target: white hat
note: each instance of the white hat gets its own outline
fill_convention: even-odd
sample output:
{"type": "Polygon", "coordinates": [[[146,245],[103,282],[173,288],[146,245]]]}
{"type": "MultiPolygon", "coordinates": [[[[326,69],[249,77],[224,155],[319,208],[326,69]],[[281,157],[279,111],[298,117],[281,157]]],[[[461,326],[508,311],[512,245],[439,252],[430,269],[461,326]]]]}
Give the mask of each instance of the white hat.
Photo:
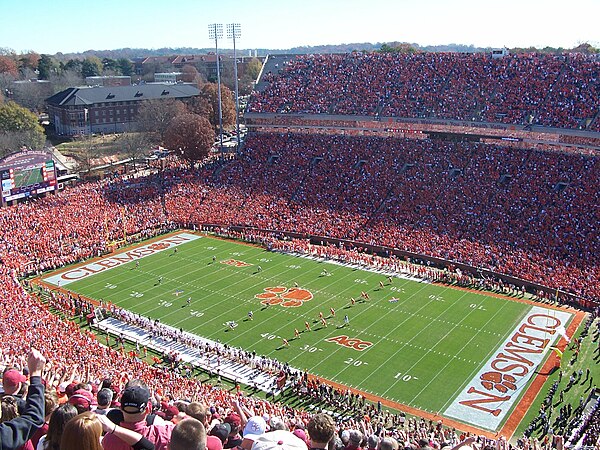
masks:
{"type": "Polygon", "coordinates": [[[243,433],[243,439],[250,439],[255,441],[257,438],[265,433],[267,424],[263,418],[259,416],[254,416],[249,419],[244,428],[243,433]]]}
{"type": "Polygon", "coordinates": [[[264,433],[255,440],[251,450],[307,450],[306,444],[299,438],[289,431],[281,430],[277,430],[272,432],[264,433]]]}

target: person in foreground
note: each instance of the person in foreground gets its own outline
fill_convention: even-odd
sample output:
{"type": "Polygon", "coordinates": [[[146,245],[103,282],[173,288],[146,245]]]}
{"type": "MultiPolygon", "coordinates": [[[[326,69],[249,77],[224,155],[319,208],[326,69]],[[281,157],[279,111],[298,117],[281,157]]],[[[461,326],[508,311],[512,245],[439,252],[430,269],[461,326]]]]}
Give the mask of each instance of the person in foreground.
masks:
{"type": "Polygon", "coordinates": [[[6,422],[0,423],[0,450],[12,450],[20,448],[28,441],[38,428],[42,427],[44,423],[44,388],[41,377],[46,361],[43,355],[37,350],[32,348],[29,353],[27,359],[27,364],[30,376],[30,384],[28,389],[26,402],[20,416],[6,422]]]}

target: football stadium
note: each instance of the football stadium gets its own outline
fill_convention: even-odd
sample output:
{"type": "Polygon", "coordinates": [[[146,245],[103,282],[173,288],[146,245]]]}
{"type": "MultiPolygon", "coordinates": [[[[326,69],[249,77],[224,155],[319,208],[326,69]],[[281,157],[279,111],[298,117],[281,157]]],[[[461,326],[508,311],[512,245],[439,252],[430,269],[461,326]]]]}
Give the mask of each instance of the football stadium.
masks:
{"type": "MultiPolygon", "coordinates": [[[[30,394],[43,374],[47,392],[82,412],[93,410],[122,414],[104,427],[103,448],[125,448],[109,444],[140,415],[139,434],[168,433],[152,444],[166,449],[171,433],[193,416],[209,430],[209,449],[235,448],[269,429],[291,431],[304,443],[284,443],[282,448],[316,448],[315,422],[326,416],[334,428],[327,441],[332,449],[416,449],[598,448],[600,427],[600,232],[600,60],[595,55],[522,53],[495,58],[486,53],[345,53],[267,56],[244,117],[249,135],[228,159],[217,153],[193,166],[173,152],[142,171],[86,181],[0,209],[1,308],[5,395],[27,380],[21,371],[30,348],[37,348],[48,360],[30,374],[30,394]]],[[[5,170],[9,189],[56,179],[53,165],[44,163],[31,172],[5,170]]]]}

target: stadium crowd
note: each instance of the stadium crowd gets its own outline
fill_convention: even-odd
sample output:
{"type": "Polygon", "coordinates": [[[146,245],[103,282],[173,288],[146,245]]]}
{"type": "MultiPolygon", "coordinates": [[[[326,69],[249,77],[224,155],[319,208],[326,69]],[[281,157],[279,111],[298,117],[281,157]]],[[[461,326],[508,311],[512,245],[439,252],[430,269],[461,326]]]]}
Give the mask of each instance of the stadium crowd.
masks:
{"type": "MultiPolygon", "coordinates": [[[[301,55],[290,60],[276,74],[268,73],[262,78],[269,84],[265,90],[254,94],[249,112],[361,115],[419,118],[436,118],[522,124],[529,123],[562,128],[579,128],[587,125],[586,121],[594,119],[598,111],[597,100],[600,96],[598,60],[593,56],[578,54],[555,55],[517,54],[495,59],[485,54],[431,53],[400,54],[355,52],[343,55],[301,55]]],[[[590,128],[598,130],[600,126],[595,119],[590,128]]]]}
{"type": "MultiPolygon", "coordinates": [[[[76,380],[83,390],[100,390],[109,380],[117,401],[127,382],[140,379],[148,386],[148,400],[155,400],[156,414],[166,415],[170,406],[180,405],[172,416],[176,422],[190,409],[175,400],[199,401],[214,408],[208,415],[218,430],[222,418],[232,417],[232,443],[244,423],[230,414],[277,418],[290,430],[307,428],[312,414],[204,384],[161,366],[153,367],[124,352],[104,345],[90,332],[81,332],[78,326],[51,314],[45,304],[24,289],[18,279],[19,275],[45,270],[108,252],[113,241],[144,238],[179,226],[200,226],[205,223],[255,226],[259,228],[345,238],[463,262],[532,280],[589,298],[600,298],[599,212],[597,207],[600,168],[597,158],[583,155],[519,150],[479,144],[317,135],[256,134],[249,136],[243,154],[216,173],[208,166],[196,171],[175,162],[165,170],[146,179],[131,180],[115,179],[82,184],[53,196],[0,210],[2,237],[0,241],[0,299],[0,333],[12,339],[2,341],[2,357],[5,367],[25,367],[24,356],[32,345],[50,358],[51,364],[46,367],[47,386],[63,399],[85,409],[95,402],[86,392],[75,394],[76,380]],[[565,182],[565,190],[556,183],[565,182]]],[[[371,448],[368,436],[393,438],[408,449],[451,446],[468,437],[430,421],[390,419],[391,426],[383,426],[388,417],[380,409],[358,404],[354,398],[355,416],[349,421],[338,420],[336,433],[347,449],[371,448]]],[[[325,398],[335,407],[345,394],[329,392],[325,398]]],[[[113,440],[109,438],[105,448],[121,448],[113,440]]],[[[164,441],[155,441],[156,448],[166,448],[164,441]]],[[[472,446],[503,445],[500,441],[472,446]]],[[[306,389],[328,390],[307,384],[306,389]]],[[[110,434],[127,432],[115,428],[110,434]]]]}

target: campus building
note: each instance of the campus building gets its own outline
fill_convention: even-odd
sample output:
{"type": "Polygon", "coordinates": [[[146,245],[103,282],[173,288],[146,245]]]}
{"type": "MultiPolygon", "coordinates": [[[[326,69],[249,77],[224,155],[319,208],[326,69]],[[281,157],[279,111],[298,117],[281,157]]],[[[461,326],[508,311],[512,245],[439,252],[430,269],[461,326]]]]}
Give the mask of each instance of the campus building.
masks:
{"type": "Polygon", "coordinates": [[[47,99],[49,120],[54,127],[55,132],[60,135],[76,135],[96,133],[115,133],[122,132],[132,129],[135,125],[138,109],[144,101],[160,99],[188,99],[199,95],[199,89],[195,86],[187,84],[143,84],[131,86],[73,87],[62,91],[47,99]]]}

